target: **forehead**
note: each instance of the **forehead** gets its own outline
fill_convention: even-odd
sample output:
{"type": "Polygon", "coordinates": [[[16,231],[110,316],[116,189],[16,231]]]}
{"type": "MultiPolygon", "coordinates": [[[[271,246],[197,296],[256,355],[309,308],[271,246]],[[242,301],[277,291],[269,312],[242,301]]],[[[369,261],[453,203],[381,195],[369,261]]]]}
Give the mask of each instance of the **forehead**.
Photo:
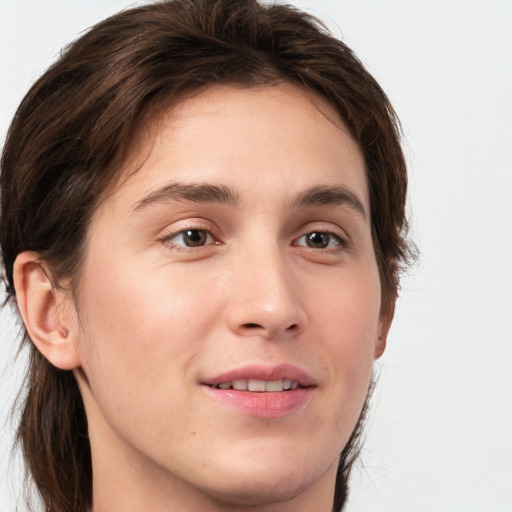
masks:
{"type": "Polygon", "coordinates": [[[276,86],[245,88],[223,85],[212,86],[202,91],[193,93],[159,110],[136,133],[122,173],[123,178],[113,195],[121,194],[136,202],[139,194],[146,194],[172,180],[182,183],[215,182],[227,185],[247,194],[259,184],[299,194],[301,188],[342,182],[360,196],[363,203],[368,204],[368,194],[362,153],[332,106],[322,97],[292,84],[284,83],[276,86]]]}

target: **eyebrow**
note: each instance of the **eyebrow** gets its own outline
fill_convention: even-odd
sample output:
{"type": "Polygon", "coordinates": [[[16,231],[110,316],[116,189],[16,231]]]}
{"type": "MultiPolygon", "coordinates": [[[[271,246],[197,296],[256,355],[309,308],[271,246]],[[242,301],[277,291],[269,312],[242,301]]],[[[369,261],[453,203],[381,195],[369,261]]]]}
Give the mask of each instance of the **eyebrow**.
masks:
{"type": "Polygon", "coordinates": [[[134,212],[156,203],[163,203],[175,200],[186,200],[196,202],[208,202],[225,204],[235,206],[239,204],[239,199],[238,194],[228,187],[223,185],[199,184],[193,184],[171,183],[152,192],[136,203],[132,209],[134,212]]]}
{"type": "MultiPolygon", "coordinates": [[[[224,185],[216,185],[200,183],[194,184],[170,183],[152,192],[136,203],[132,209],[135,212],[154,204],[178,200],[186,200],[196,202],[207,202],[238,206],[240,202],[237,192],[224,185]]],[[[342,186],[317,186],[302,192],[293,200],[293,204],[301,207],[331,205],[346,205],[358,213],[365,219],[367,218],[366,211],[361,201],[352,191],[342,186]]]]}
{"type": "Polygon", "coordinates": [[[334,205],[346,205],[361,215],[365,220],[367,217],[367,213],[362,203],[355,193],[342,186],[320,186],[309,189],[303,192],[298,195],[294,202],[297,206],[311,206],[334,205]]]}

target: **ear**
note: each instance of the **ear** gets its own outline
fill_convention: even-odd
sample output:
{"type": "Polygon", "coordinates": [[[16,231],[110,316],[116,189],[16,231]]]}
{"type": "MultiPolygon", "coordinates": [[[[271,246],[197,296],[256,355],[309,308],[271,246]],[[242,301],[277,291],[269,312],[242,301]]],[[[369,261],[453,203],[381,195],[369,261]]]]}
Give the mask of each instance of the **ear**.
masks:
{"type": "Polygon", "coordinates": [[[18,307],[29,336],[36,347],[52,365],[64,370],[77,369],[80,365],[77,349],[78,322],[75,321],[76,313],[73,302],[68,292],[55,290],[49,277],[50,273],[46,265],[41,262],[38,252],[26,251],[19,254],[15,260],[13,272],[14,282],[18,307]]]}
{"type": "Polygon", "coordinates": [[[381,357],[386,347],[387,341],[387,337],[394,317],[395,305],[394,300],[390,310],[390,311],[385,314],[381,314],[379,321],[378,330],[378,337],[375,348],[374,357],[375,360],[381,357]]]}

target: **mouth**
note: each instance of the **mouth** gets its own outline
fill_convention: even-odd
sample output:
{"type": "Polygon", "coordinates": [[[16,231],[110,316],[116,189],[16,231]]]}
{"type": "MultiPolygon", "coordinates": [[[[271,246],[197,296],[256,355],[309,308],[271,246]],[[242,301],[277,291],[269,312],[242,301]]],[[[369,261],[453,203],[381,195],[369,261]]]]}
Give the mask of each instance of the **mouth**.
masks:
{"type": "Polygon", "coordinates": [[[267,393],[288,391],[308,387],[310,386],[302,386],[299,382],[288,379],[283,379],[267,381],[263,380],[253,379],[246,380],[240,379],[242,380],[237,380],[222,382],[212,387],[223,390],[229,390],[244,391],[260,393],[267,393]]]}
{"type": "Polygon", "coordinates": [[[245,366],[228,371],[213,377],[202,380],[201,384],[217,389],[256,392],[279,392],[295,390],[301,388],[317,387],[315,381],[307,372],[296,366],[291,364],[283,364],[272,366],[257,364],[245,366]]]}
{"type": "Polygon", "coordinates": [[[304,371],[293,365],[286,364],[271,367],[267,366],[253,365],[242,367],[202,381],[203,389],[216,401],[244,414],[266,418],[276,418],[286,416],[305,407],[317,386],[312,377],[304,371]]]}

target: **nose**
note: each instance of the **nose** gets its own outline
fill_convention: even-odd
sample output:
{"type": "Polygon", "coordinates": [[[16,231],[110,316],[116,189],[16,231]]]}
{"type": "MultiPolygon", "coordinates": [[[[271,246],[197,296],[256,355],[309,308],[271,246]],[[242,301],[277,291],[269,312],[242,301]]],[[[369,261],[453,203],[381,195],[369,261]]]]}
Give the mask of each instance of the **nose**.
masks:
{"type": "Polygon", "coordinates": [[[270,340],[274,339],[291,338],[299,334],[305,329],[307,322],[307,316],[300,299],[307,290],[301,290],[292,270],[290,261],[280,252],[278,247],[267,246],[260,250],[244,252],[238,255],[234,264],[234,270],[232,278],[232,294],[228,314],[229,328],[239,336],[252,336],[270,340]]]}

